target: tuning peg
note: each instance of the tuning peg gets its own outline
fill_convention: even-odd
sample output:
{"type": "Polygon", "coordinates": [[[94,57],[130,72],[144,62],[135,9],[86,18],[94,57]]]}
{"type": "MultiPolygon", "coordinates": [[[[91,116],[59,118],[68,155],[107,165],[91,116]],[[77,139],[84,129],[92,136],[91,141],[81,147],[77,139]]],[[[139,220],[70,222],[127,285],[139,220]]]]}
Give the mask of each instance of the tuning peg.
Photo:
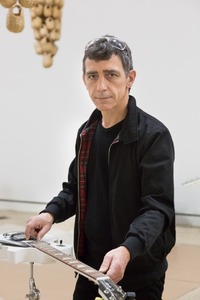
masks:
{"type": "Polygon", "coordinates": [[[126,298],[124,299],[129,300],[136,300],[136,294],[133,292],[130,292],[126,293],[126,298]]]}

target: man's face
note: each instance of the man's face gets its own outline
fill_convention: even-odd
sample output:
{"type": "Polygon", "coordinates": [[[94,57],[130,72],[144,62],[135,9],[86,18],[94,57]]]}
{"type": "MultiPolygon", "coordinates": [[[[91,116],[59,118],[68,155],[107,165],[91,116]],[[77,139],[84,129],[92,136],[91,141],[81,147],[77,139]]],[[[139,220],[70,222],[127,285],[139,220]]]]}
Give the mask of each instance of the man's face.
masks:
{"type": "Polygon", "coordinates": [[[135,76],[135,71],[130,71],[128,75],[126,75],[121,62],[120,58],[116,55],[112,55],[112,57],[108,60],[95,61],[87,58],[85,62],[85,74],[83,74],[83,80],[90,96],[97,109],[103,112],[108,111],[114,111],[112,112],[123,110],[127,105],[129,94],[129,90],[134,82],[135,76]]]}

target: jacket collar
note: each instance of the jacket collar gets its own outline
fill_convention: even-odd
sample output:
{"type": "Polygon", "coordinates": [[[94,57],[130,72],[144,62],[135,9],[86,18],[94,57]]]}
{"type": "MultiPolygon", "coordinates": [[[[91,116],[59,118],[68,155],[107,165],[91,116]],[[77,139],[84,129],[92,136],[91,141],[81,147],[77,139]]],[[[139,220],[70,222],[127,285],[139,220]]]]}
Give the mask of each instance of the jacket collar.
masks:
{"type": "Polygon", "coordinates": [[[126,144],[134,142],[138,140],[138,112],[135,99],[133,96],[129,96],[128,109],[128,111],[123,123],[122,128],[119,135],[119,140],[125,143],[126,144]]]}
{"type": "MultiPolygon", "coordinates": [[[[137,110],[136,101],[134,97],[130,95],[129,98],[128,107],[128,111],[126,116],[122,125],[122,128],[119,134],[119,141],[124,142],[122,143],[126,144],[137,141],[138,139],[138,115],[137,110]]],[[[84,130],[88,130],[89,128],[96,120],[100,120],[102,116],[100,111],[96,109],[95,109],[86,123],[84,130]]]]}

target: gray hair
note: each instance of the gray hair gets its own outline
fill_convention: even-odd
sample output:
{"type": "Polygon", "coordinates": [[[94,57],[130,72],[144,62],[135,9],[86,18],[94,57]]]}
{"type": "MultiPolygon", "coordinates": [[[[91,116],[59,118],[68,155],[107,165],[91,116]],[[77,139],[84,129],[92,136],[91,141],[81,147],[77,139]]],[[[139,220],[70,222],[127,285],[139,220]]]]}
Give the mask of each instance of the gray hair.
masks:
{"type": "Polygon", "coordinates": [[[98,61],[105,60],[109,60],[113,54],[118,56],[121,60],[126,75],[128,75],[129,71],[133,69],[133,66],[131,50],[125,42],[120,40],[113,36],[109,35],[106,35],[95,39],[91,41],[86,45],[84,54],[82,68],[83,68],[83,72],[85,75],[85,61],[87,58],[93,60],[98,61]]]}

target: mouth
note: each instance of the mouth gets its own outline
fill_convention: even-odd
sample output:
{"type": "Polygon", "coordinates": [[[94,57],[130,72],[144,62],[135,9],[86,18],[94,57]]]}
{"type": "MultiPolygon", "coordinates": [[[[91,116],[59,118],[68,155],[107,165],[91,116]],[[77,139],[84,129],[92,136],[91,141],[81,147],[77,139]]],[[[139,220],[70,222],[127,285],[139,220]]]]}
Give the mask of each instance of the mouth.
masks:
{"type": "Polygon", "coordinates": [[[96,96],[95,99],[102,101],[107,100],[111,98],[111,96],[105,96],[103,97],[99,96],[101,97],[96,96]]]}

